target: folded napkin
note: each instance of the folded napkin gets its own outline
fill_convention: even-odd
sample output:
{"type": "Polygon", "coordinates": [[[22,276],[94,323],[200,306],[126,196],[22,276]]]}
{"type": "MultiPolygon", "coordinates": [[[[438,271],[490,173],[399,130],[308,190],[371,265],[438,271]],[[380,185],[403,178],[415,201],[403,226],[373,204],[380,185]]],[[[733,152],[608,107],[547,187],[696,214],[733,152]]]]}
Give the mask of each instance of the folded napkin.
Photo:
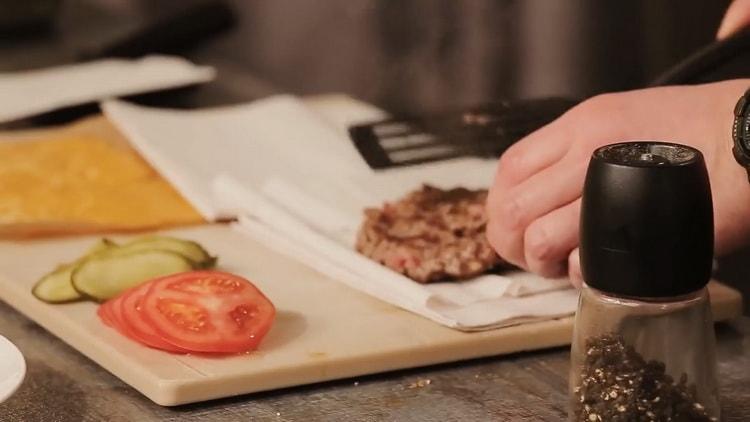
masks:
{"type": "Polygon", "coordinates": [[[151,56],[136,60],[118,59],[108,59],[36,70],[0,74],[0,123],[11,121],[64,107],[100,101],[108,98],[188,85],[210,81],[215,75],[213,68],[197,66],[182,58],[166,56],[151,56]]]}
{"type": "Polygon", "coordinates": [[[118,101],[107,101],[102,108],[109,119],[122,130],[140,152],[154,165],[209,219],[238,215],[239,221],[233,227],[349,286],[453,328],[464,330],[480,330],[571,315],[576,308],[577,294],[565,280],[548,280],[523,272],[498,275],[485,275],[461,283],[450,282],[421,285],[357,253],[353,247],[363,209],[401,196],[425,183],[448,188],[457,185],[473,188],[487,187],[494,171],[495,161],[467,158],[379,172],[370,170],[346,136],[345,127],[349,122],[382,116],[382,112],[347,98],[338,97],[309,105],[289,96],[278,96],[244,105],[197,111],[185,111],[150,109],[118,101]]]}

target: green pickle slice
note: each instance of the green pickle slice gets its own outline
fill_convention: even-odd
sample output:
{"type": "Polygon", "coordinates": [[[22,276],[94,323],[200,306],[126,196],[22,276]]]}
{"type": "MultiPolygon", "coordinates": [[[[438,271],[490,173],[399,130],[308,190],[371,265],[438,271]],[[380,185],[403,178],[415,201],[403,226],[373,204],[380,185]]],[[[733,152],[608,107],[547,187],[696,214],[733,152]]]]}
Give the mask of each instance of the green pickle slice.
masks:
{"type": "Polygon", "coordinates": [[[72,263],[61,265],[41,278],[32,289],[32,294],[40,300],[50,303],[63,303],[78,300],[87,297],[102,301],[115,296],[128,288],[155,277],[195,269],[213,268],[216,264],[217,258],[212,256],[198,243],[173,237],[152,235],[136,238],[120,245],[106,238],[101,239],[89,249],[85,255],[72,263]]]}
{"type": "Polygon", "coordinates": [[[170,251],[184,256],[190,260],[193,264],[194,268],[198,269],[214,267],[217,261],[216,257],[212,257],[203,247],[196,242],[164,236],[145,236],[134,239],[122,245],[121,247],[130,251],[134,251],[156,249],[170,251]]]}
{"type": "Polygon", "coordinates": [[[73,271],[77,268],[79,264],[89,256],[103,251],[117,245],[114,242],[106,238],[102,238],[90,248],[84,257],[80,258],[72,263],[60,265],[51,272],[42,277],[32,288],[32,294],[39,299],[48,303],[63,303],[75,301],[82,298],[81,294],[73,288],[71,277],[73,271]]]}
{"type": "Polygon", "coordinates": [[[71,281],[71,275],[77,264],[66,264],[58,266],[54,271],[44,276],[36,283],[32,289],[32,294],[39,299],[45,302],[52,303],[63,303],[77,300],[82,297],[73,287],[71,281]]]}
{"type": "Polygon", "coordinates": [[[130,288],[150,279],[170,274],[188,271],[193,269],[193,263],[183,255],[170,251],[154,249],[137,251],[133,252],[125,248],[117,248],[110,251],[105,251],[90,257],[73,270],[71,277],[74,289],[83,295],[99,301],[104,301],[113,297],[130,288]]]}

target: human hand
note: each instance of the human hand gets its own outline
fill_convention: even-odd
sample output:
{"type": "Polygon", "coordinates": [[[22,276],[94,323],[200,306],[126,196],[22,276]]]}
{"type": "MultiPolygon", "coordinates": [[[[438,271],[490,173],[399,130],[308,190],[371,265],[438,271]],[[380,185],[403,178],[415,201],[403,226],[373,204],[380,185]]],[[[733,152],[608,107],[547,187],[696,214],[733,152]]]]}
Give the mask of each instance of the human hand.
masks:
{"type": "Polygon", "coordinates": [[[715,225],[715,251],[720,255],[750,240],[750,186],[745,170],[735,162],[732,152],[731,129],[734,105],[750,84],[748,79],[693,86],[679,86],[655,88],[597,96],[578,105],[553,122],[513,145],[500,159],[494,182],[488,197],[488,239],[500,256],[513,264],[547,277],[563,276],[567,272],[574,284],[580,285],[581,277],[577,246],[582,187],[588,162],[593,151],[603,145],[630,140],[656,140],[687,144],[700,150],[704,155],[712,187],[715,225]]]}
{"type": "Polygon", "coordinates": [[[750,24],[750,0],[734,0],[730,5],[723,18],[717,33],[717,39],[721,40],[729,36],[750,24]]]}

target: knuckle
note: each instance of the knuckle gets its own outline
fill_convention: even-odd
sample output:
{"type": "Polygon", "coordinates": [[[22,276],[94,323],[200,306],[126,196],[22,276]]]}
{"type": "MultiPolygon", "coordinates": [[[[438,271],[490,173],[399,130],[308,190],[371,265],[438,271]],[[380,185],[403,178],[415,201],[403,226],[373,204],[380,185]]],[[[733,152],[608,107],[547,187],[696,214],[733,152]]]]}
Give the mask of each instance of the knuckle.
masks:
{"type": "Polygon", "coordinates": [[[594,111],[606,110],[610,107],[617,101],[617,94],[606,93],[597,95],[588,99],[580,105],[585,109],[583,110],[594,111]]]}
{"type": "Polygon", "coordinates": [[[575,140],[565,157],[574,162],[588,161],[589,156],[597,147],[607,143],[611,140],[620,136],[627,128],[624,118],[628,110],[628,97],[626,93],[608,93],[595,96],[581,103],[570,111],[568,130],[568,136],[575,140]]]}
{"type": "Polygon", "coordinates": [[[497,185],[494,185],[489,188],[487,196],[485,203],[485,212],[486,212],[488,221],[494,220],[496,214],[498,213],[500,205],[502,204],[502,193],[497,185]]]}
{"type": "Polygon", "coordinates": [[[502,154],[499,159],[497,168],[498,176],[499,178],[506,174],[512,174],[516,172],[523,167],[523,155],[520,149],[511,147],[502,154]]]}
{"type": "Polygon", "coordinates": [[[587,121],[593,118],[603,118],[612,117],[616,109],[619,108],[619,94],[607,93],[603,94],[599,94],[584,101],[569,111],[571,115],[576,121],[587,121]]]}
{"type": "Polygon", "coordinates": [[[567,270],[567,266],[565,261],[560,259],[558,247],[552,240],[546,231],[542,227],[536,226],[529,229],[525,234],[525,250],[526,260],[530,270],[542,276],[551,278],[563,276],[567,270]]]}
{"type": "Polygon", "coordinates": [[[491,219],[487,222],[486,232],[486,236],[488,241],[490,245],[495,251],[498,255],[503,256],[506,248],[506,244],[503,240],[505,237],[503,233],[502,229],[495,220],[491,219]]]}
{"type": "Polygon", "coordinates": [[[523,208],[518,197],[516,196],[508,196],[504,201],[499,204],[495,220],[498,224],[511,229],[517,229],[522,225],[524,217],[523,212],[523,208]]]}
{"type": "Polygon", "coordinates": [[[512,264],[519,265],[523,263],[522,257],[516,256],[513,234],[496,221],[488,222],[486,233],[487,239],[490,245],[501,258],[512,264]]]}
{"type": "Polygon", "coordinates": [[[526,254],[529,261],[542,262],[548,262],[555,259],[555,249],[546,231],[541,227],[537,225],[533,225],[526,231],[525,238],[525,244],[526,254]]]}

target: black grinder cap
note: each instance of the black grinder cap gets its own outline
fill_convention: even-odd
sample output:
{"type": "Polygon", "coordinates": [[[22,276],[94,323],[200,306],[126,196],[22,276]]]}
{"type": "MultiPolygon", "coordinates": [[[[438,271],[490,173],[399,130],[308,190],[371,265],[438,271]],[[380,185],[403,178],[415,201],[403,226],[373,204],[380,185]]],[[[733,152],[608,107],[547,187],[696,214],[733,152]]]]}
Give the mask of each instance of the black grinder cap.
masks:
{"type": "Polygon", "coordinates": [[[707,284],[711,276],[713,253],[713,211],[709,179],[702,154],[694,148],[677,144],[654,142],[630,142],[604,146],[594,152],[587,171],[582,200],[580,236],[580,256],[583,279],[590,287],[612,294],[641,298],[661,298],[678,296],[699,290],[707,284]]]}

